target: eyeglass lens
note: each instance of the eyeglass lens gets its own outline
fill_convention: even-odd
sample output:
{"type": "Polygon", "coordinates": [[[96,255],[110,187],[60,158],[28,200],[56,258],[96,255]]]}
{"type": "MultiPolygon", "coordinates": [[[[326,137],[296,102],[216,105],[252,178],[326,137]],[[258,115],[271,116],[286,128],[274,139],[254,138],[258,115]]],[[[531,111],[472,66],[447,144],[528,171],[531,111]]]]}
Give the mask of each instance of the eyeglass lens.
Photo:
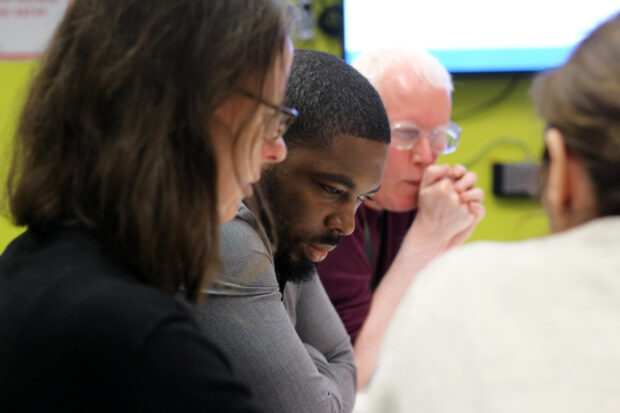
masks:
{"type": "MultiPolygon", "coordinates": [[[[412,124],[398,124],[392,127],[392,140],[397,149],[408,150],[412,149],[423,135],[427,135],[431,150],[436,153],[448,153],[453,152],[458,144],[459,131],[453,131],[448,127],[439,127],[427,132],[421,130],[416,126],[412,124]]],[[[455,128],[460,128],[455,123],[455,128]]]]}
{"type": "MultiPolygon", "coordinates": [[[[403,147],[403,149],[411,149],[418,142],[422,135],[419,129],[409,128],[403,130],[392,130],[392,138],[395,144],[399,147],[403,147]]],[[[445,131],[441,130],[434,130],[427,134],[431,149],[433,152],[440,153],[446,149],[447,145],[448,137],[445,131]]]]}
{"type": "Polygon", "coordinates": [[[272,110],[276,113],[272,113],[272,115],[266,123],[265,129],[268,142],[269,141],[273,141],[284,135],[289,128],[295,120],[295,116],[283,111],[278,108],[273,107],[272,110]]]}

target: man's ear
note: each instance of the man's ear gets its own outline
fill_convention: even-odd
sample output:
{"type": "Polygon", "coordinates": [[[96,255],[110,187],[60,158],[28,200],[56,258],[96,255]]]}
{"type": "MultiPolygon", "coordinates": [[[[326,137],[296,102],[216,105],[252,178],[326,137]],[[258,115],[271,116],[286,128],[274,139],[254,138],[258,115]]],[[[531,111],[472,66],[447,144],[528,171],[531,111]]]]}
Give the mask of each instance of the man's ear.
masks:
{"type": "Polygon", "coordinates": [[[556,128],[549,128],[545,134],[545,140],[550,159],[546,186],[545,191],[545,201],[547,204],[547,208],[557,213],[561,211],[568,204],[570,196],[568,181],[568,162],[565,144],[561,133],[556,128]]]}

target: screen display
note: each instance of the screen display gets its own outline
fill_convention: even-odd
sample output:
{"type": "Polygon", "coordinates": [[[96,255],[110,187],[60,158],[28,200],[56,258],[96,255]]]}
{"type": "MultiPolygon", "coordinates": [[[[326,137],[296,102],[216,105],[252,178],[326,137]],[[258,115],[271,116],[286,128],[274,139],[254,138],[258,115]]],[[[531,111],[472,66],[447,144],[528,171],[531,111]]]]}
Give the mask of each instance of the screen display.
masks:
{"type": "Polygon", "coordinates": [[[593,0],[582,2],[560,2],[548,0],[523,0],[512,3],[487,0],[451,1],[441,0],[423,1],[401,0],[343,0],[345,61],[351,62],[359,52],[376,49],[417,47],[425,49],[435,56],[451,72],[537,71],[558,66],[564,62],[581,39],[600,23],[620,11],[620,3],[616,0],[593,0]]]}

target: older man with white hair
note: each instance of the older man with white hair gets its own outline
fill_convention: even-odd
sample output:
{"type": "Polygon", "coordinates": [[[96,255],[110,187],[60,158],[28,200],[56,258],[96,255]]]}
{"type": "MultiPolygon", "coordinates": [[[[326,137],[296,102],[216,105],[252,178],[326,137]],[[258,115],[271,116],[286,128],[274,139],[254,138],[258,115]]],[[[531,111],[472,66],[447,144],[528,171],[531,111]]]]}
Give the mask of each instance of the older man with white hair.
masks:
{"type": "Polygon", "coordinates": [[[458,125],[450,120],[452,83],[449,73],[434,57],[422,50],[386,50],[361,54],[352,65],[366,76],[377,90],[384,103],[390,122],[392,137],[380,191],[359,208],[356,215],[356,230],[351,236],[343,238],[342,243],[318,266],[319,275],[353,342],[358,373],[358,385],[363,388],[375,368],[380,346],[387,327],[398,305],[416,274],[431,261],[450,248],[462,244],[486,212],[481,203],[484,193],[480,188],[475,187],[477,176],[460,165],[434,165],[439,155],[452,152],[457,148],[461,131],[458,125]]]}

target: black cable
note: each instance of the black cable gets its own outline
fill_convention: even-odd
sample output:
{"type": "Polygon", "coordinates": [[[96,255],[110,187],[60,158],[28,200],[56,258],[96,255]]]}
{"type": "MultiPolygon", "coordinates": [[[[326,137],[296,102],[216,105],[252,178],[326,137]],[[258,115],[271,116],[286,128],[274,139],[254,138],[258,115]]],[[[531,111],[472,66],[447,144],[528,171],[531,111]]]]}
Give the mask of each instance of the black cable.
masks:
{"type": "Polygon", "coordinates": [[[470,169],[487,155],[494,149],[500,146],[507,145],[511,145],[519,148],[523,151],[526,161],[533,161],[535,158],[533,152],[527,142],[522,138],[511,136],[504,136],[495,139],[483,147],[475,154],[462,164],[467,168],[470,169]]]}
{"type": "Polygon", "coordinates": [[[452,117],[453,121],[459,121],[474,116],[491,108],[505,100],[512,94],[518,85],[519,81],[522,77],[513,75],[507,84],[499,93],[483,102],[472,107],[461,110],[457,112],[453,112],[452,117]]]}

